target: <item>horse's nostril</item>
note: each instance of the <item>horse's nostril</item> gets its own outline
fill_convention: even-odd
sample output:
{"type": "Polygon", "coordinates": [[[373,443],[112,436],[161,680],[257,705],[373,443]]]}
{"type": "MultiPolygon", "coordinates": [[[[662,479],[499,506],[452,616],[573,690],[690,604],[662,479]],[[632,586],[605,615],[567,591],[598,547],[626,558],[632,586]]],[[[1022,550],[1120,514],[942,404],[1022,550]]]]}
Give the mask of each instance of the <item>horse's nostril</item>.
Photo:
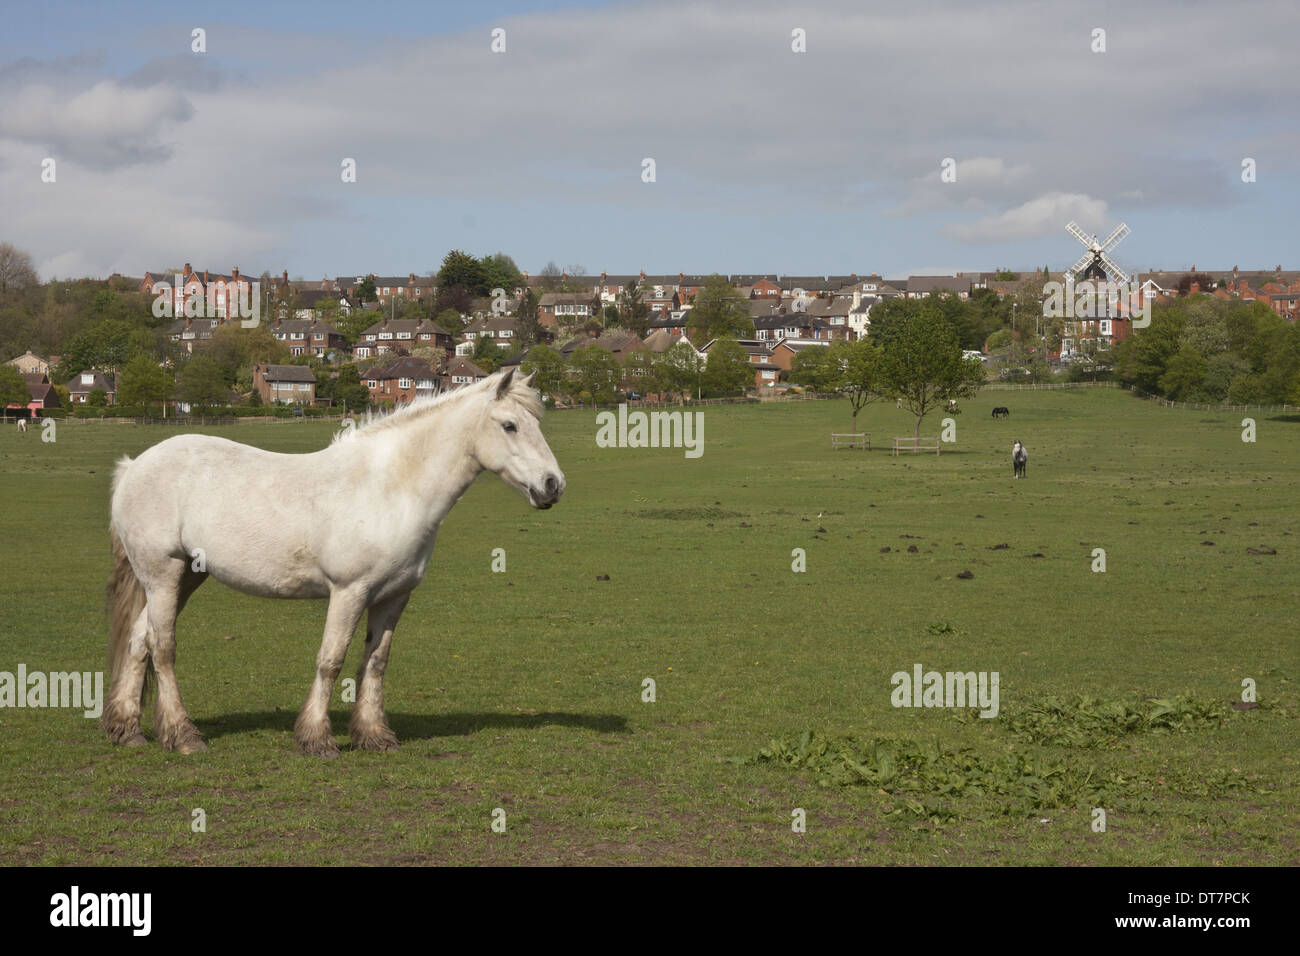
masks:
{"type": "Polygon", "coordinates": [[[545,489],[548,495],[554,495],[558,489],[558,481],[554,475],[548,475],[545,484],[545,489]]]}

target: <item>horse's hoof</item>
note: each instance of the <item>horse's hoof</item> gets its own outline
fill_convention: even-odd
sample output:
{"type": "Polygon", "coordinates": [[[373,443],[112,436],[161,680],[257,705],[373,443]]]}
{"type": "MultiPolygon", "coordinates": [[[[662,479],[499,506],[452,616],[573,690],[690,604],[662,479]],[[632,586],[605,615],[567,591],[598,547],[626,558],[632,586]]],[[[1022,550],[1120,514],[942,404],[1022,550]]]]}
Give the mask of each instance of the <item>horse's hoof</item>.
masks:
{"type": "Polygon", "coordinates": [[[390,732],[359,737],[353,737],[353,749],[381,752],[395,751],[399,749],[399,743],[395,735],[390,732]]]}
{"type": "Polygon", "coordinates": [[[135,734],[121,741],[121,745],[129,747],[136,747],[148,745],[148,741],[142,733],[135,733],[135,734]]]}
{"type": "Polygon", "coordinates": [[[207,752],[209,749],[205,741],[201,738],[190,738],[178,744],[175,749],[179,753],[186,755],[202,752],[207,752]]]}
{"type": "Polygon", "coordinates": [[[329,759],[337,757],[340,751],[336,741],[331,736],[311,741],[298,741],[298,750],[305,755],[329,759]]]}

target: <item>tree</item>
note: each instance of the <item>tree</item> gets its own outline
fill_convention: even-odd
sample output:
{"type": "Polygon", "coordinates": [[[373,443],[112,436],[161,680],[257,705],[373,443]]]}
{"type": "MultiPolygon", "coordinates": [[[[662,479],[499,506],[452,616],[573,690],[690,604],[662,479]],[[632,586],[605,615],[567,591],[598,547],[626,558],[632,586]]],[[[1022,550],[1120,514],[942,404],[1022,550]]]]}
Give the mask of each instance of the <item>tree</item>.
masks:
{"type": "Polygon", "coordinates": [[[881,368],[883,357],[881,349],[868,339],[862,339],[854,342],[837,342],[828,349],[832,358],[842,369],[840,386],[849,399],[852,410],[852,432],[857,433],[856,419],[862,408],[881,397],[881,368]]]}
{"type": "Polygon", "coordinates": [[[119,376],[117,398],[118,404],[147,406],[164,402],[170,397],[175,385],[172,374],[161,367],[146,355],[136,355],[123,369],[119,376]]]}
{"type": "Polygon", "coordinates": [[[585,392],[589,394],[593,404],[610,403],[615,399],[617,386],[622,377],[622,367],[612,353],[599,345],[591,344],[575,350],[570,354],[569,367],[574,371],[575,387],[579,393],[585,392]]]}
{"type": "Polygon", "coordinates": [[[625,329],[642,338],[647,335],[650,318],[649,308],[643,301],[639,280],[634,279],[626,286],[621,294],[617,312],[619,324],[625,329]]]}
{"type": "Polygon", "coordinates": [[[493,288],[503,288],[508,295],[512,295],[515,288],[523,285],[523,277],[514,260],[503,252],[498,252],[490,256],[485,256],[478,262],[486,290],[483,294],[489,294],[493,288]]]}
{"type": "Polygon", "coordinates": [[[473,363],[490,374],[500,369],[503,361],[508,357],[506,350],[494,342],[491,336],[483,335],[478,337],[471,358],[473,363]]]}
{"type": "Polygon", "coordinates": [[[224,369],[216,361],[204,354],[196,354],[187,361],[180,372],[176,393],[178,400],[191,405],[201,405],[224,404],[228,389],[224,369]]]}
{"type": "Polygon", "coordinates": [[[488,284],[487,272],[483,262],[460,250],[451,250],[445,255],[437,276],[438,287],[440,295],[444,289],[463,288],[475,297],[489,294],[491,288],[488,284]]]}
{"type": "Polygon", "coordinates": [[[460,311],[454,308],[447,308],[437,313],[434,322],[454,337],[459,335],[465,327],[465,321],[460,311]]]}
{"type": "Polygon", "coordinates": [[[923,419],[935,406],[946,406],[948,401],[973,396],[984,379],[982,363],[977,359],[963,359],[960,344],[950,324],[938,312],[923,310],[903,327],[889,344],[883,348],[878,368],[881,393],[899,399],[915,417],[914,437],[918,437],[923,419]]]}
{"type": "Polygon", "coordinates": [[[820,392],[834,391],[843,381],[843,369],[837,357],[833,355],[831,346],[809,346],[796,353],[792,359],[789,378],[790,382],[807,387],[820,392]]]}
{"type": "Polygon", "coordinates": [[[1003,268],[998,268],[995,273],[994,278],[995,281],[1015,281],[1019,278],[1018,274],[1007,269],[1003,268]]]}
{"type": "Polygon", "coordinates": [[[723,338],[715,341],[709,351],[703,374],[703,388],[707,390],[727,394],[738,392],[742,394],[754,385],[754,371],[747,351],[735,340],[723,338]]]}
{"type": "Polygon", "coordinates": [[[688,342],[678,341],[662,353],[657,361],[657,378],[665,391],[678,393],[684,401],[688,395],[694,393],[698,395],[702,386],[703,361],[696,350],[688,342]]]}
{"type": "Polygon", "coordinates": [[[0,243],[0,297],[6,296],[11,292],[22,292],[38,285],[39,280],[30,255],[7,242],[0,243]]]}
{"type": "Polygon", "coordinates": [[[339,316],[334,320],[333,324],[344,337],[348,345],[354,345],[361,340],[364,331],[376,322],[378,318],[378,313],[365,310],[361,308],[352,308],[346,313],[340,312],[339,316]]]}
{"type": "Polygon", "coordinates": [[[369,389],[360,380],[358,370],[354,363],[341,367],[332,385],[332,396],[336,406],[342,406],[351,411],[356,412],[364,411],[368,407],[370,400],[369,389]]]}
{"type": "Polygon", "coordinates": [[[374,280],[372,276],[367,276],[358,285],[355,290],[355,294],[359,302],[378,301],[378,297],[374,280]]]}
{"type": "Polygon", "coordinates": [[[1207,362],[1203,355],[1190,345],[1184,345],[1170,360],[1158,383],[1161,391],[1172,400],[1179,401],[1194,400],[1198,395],[1207,370],[1207,362]]]}
{"type": "Polygon", "coordinates": [[[544,395],[566,395],[567,377],[564,359],[559,353],[545,345],[537,345],[530,349],[527,357],[521,364],[521,370],[525,375],[537,373],[533,385],[544,395]]]}
{"type": "Polygon", "coordinates": [[[643,349],[634,349],[625,354],[623,366],[625,379],[630,389],[641,392],[642,394],[657,393],[662,390],[659,378],[659,367],[656,355],[643,349]]]}
{"type": "Polygon", "coordinates": [[[526,349],[543,341],[544,331],[539,318],[538,298],[531,288],[524,290],[519,302],[517,318],[517,333],[521,347],[526,349]]]}
{"type": "Polygon", "coordinates": [[[105,407],[108,403],[106,390],[102,388],[94,388],[89,393],[87,397],[86,404],[93,407],[105,407]]]}
{"type": "Polygon", "coordinates": [[[696,332],[696,340],[703,342],[716,338],[754,338],[755,331],[748,301],[723,277],[714,274],[708,278],[696,296],[693,307],[689,313],[689,323],[696,332]]]}
{"type": "Polygon", "coordinates": [[[13,365],[0,365],[0,409],[6,408],[11,405],[19,405],[25,407],[32,401],[31,393],[22,375],[13,365]]]}
{"type": "Polygon", "coordinates": [[[563,271],[554,261],[550,261],[539,273],[539,286],[545,292],[559,292],[563,277],[563,271]]]}

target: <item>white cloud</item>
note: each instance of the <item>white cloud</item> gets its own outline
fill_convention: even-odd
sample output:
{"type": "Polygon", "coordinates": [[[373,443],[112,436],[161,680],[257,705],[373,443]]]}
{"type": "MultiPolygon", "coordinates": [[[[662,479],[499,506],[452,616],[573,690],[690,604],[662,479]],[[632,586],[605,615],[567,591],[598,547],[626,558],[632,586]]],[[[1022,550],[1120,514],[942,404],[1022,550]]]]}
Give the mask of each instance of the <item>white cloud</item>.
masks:
{"type": "Polygon", "coordinates": [[[1106,220],[1107,202],[1083,194],[1054,192],[1033,199],[997,215],[985,217],[971,224],[955,224],[944,228],[943,233],[954,239],[971,242],[983,242],[1042,237],[1059,233],[1069,221],[1074,220],[1086,229],[1099,227],[1106,220]]]}

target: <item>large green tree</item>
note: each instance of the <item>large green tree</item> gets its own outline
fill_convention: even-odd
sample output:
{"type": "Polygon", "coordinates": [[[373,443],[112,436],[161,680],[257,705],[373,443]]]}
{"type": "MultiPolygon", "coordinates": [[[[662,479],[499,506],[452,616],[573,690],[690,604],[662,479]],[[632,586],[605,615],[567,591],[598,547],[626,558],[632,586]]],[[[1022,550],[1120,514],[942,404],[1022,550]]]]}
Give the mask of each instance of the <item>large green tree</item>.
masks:
{"type": "Polygon", "coordinates": [[[951,325],[939,311],[923,310],[902,327],[883,349],[878,367],[880,391],[889,397],[899,399],[915,418],[914,437],[919,437],[921,424],[926,415],[936,407],[944,407],[949,401],[973,396],[984,379],[984,369],[979,359],[963,359],[961,345],[951,325]]]}
{"type": "Polygon", "coordinates": [[[29,389],[21,374],[13,365],[0,365],[0,409],[13,405],[27,406],[32,401],[29,389]]]}
{"type": "Polygon", "coordinates": [[[722,338],[715,341],[709,350],[703,374],[703,388],[708,391],[726,394],[743,393],[754,386],[755,373],[746,349],[733,339],[722,338]]]}
{"type": "Polygon", "coordinates": [[[852,432],[857,433],[856,419],[862,408],[881,397],[883,352],[877,345],[867,338],[851,342],[843,341],[834,343],[828,350],[832,358],[842,369],[839,386],[849,400],[852,411],[852,432]]]}
{"type": "Polygon", "coordinates": [[[574,350],[570,355],[569,368],[573,371],[574,387],[579,394],[586,392],[593,404],[607,404],[615,399],[617,387],[622,377],[622,367],[612,353],[598,345],[592,344],[574,350]]]}
{"type": "Polygon", "coordinates": [[[755,331],[748,301],[725,277],[714,275],[709,277],[696,295],[692,309],[687,313],[689,326],[695,331],[694,340],[705,343],[714,338],[754,338],[755,331]]]}
{"type": "Polygon", "coordinates": [[[525,375],[536,373],[533,384],[543,395],[562,396],[568,394],[568,381],[565,362],[560,354],[547,345],[537,345],[530,349],[527,357],[521,364],[521,370],[525,375]]]}
{"type": "Polygon", "coordinates": [[[704,363],[698,352],[686,341],[678,341],[661,353],[657,361],[657,378],[665,392],[676,392],[684,400],[691,395],[699,396],[701,390],[704,363]]]}
{"type": "Polygon", "coordinates": [[[146,406],[165,402],[171,395],[175,388],[175,381],[171,372],[161,367],[146,355],[140,354],[127,363],[119,375],[118,380],[117,403],[124,405],[137,405],[146,406]]]}
{"type": "Polygon", "coordinates": [[[216,361],[204,354],[194,354],[180,370],[176,392],[178,400],[191,405],[209,405],[224,404],[227,399],[228,387],[224,369],[216,361]]]}

